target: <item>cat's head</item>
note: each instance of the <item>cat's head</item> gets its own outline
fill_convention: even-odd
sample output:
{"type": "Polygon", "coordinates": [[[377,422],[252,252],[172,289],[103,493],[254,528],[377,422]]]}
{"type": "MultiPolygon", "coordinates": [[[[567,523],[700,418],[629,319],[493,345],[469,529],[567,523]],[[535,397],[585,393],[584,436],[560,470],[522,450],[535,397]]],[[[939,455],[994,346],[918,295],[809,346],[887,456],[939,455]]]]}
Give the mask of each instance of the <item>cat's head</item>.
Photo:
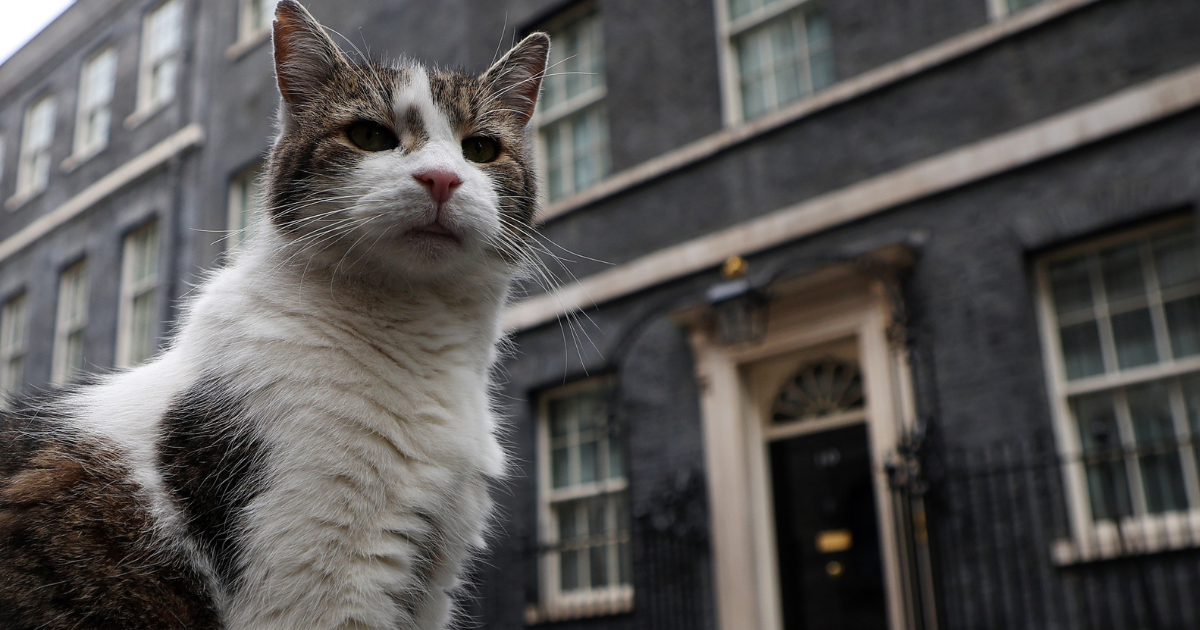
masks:
{"type": "Polygon", "coordinates": [[[277,6],[273,32],[276,75],[282,98],[279,134],[271,152],[266,185],[267,207],[271,224],[291,256],[306,259],[306,264],[324,264],[339,273],[385,273],[409,279],[454,277],[482,270],[511,269],[528,255],[537,196],[534,171],[525,131],[534,110],[549,49],[549,38],[540,32],[528,36],[480,76],[434,69],[407,60],[389,64],[352,62],[304,8],[293,0],[282,0],[277,6]]]}

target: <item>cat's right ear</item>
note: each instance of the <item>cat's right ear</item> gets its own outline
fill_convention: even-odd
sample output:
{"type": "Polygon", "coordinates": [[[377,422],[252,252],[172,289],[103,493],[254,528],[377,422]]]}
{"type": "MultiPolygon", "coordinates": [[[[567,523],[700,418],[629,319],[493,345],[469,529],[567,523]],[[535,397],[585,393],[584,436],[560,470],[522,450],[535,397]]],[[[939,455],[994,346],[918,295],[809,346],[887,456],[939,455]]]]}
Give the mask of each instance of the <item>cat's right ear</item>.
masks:
{"type": "Polygon", "coordinates": [[[338,67],[351,65],[349,60],[307,10],[294,0],[281,0],[276,6],[273,37],[275,67],[278,84],[284,102],[291,106],[300,105],[312,99],[333,77],[338,67]]]}

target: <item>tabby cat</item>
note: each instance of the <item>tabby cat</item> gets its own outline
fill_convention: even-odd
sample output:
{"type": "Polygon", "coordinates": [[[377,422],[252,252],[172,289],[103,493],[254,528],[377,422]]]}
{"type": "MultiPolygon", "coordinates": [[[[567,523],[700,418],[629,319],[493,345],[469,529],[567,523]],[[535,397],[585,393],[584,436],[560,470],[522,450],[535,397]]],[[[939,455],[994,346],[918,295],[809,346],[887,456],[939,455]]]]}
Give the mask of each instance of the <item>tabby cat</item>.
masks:
{"type": "Polygon", "coordinates": [[[281,0],[273,27],[275,68],[283,105],[264,180],[266,217],[251,240],[196,292],[167,351],[142,366],[94,378],[91,382],[10,402],[0,415],[0,627],[8,629],[114,628],[345,629],[437,629],[453,622],[453,602],[465,561],[482,546],[490,509],[488,482],[506,470],[489,399],[490,373],[502,334],[500,318],[512,282],[529,261],[537,192],[525,133],[536,102],[550,44],[545,34],[530,34],[481,76],[436,70],[408,61],[385,64],[352,61],[297,2],[281,0]]]}

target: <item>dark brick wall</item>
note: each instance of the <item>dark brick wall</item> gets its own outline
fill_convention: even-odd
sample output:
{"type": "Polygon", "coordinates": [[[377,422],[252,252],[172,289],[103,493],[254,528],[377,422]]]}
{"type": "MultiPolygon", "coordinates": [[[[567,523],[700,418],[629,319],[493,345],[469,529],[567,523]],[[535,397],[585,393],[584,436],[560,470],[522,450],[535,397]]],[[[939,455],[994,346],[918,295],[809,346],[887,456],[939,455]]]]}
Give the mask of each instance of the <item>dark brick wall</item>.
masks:
{"type": "Polygon", "coordinates": [[[1112,0],[1100,3],[926,73],[801,120],[774,133],[763,135],[680,171],[550,221],[543,232],[564,247],[605,263],[583,261],[571,269],[579,278],[644,254],[766,213],[913,162],[1027,124],[1200,61],[1200,40],[1193,33],[1200,20],[1200,4],[1185,0],[1112,0]],[[611,230],[611,225],[638,226],[634,229],[611,230]]]}

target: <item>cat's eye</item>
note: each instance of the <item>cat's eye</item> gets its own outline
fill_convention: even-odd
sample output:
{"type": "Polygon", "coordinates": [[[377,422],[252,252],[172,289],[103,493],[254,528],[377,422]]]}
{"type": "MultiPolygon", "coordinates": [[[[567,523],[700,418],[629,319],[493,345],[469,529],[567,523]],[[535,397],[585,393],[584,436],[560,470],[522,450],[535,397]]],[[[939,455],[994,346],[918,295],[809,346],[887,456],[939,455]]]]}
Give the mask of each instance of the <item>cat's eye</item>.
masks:
{"type": "Polygon", "coordinates": [[[394,149],[398,146],[399,141],[395,134],[385,127],[376,123],[365,121],[358,121],[347,128],[346,135],[354,145],[365,151],[376,152],[394,149]]]}
{"type": "Polygon", "coordinates": [[[498,142],[493,139],[482,136],[473,136],[463,140],[462,145],[463,153],[464,157],[470,161],[478,163],[486,163],[494,161],[499,155],[500,151],[498,142]]]}

